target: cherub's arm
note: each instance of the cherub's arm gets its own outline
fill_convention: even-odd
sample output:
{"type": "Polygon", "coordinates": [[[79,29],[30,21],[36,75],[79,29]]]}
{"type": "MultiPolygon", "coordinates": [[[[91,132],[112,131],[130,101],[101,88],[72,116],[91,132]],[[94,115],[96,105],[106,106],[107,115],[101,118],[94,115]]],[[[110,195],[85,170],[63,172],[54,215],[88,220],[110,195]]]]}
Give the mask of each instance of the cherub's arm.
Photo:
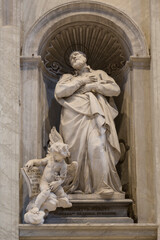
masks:
{"type": "Polygon", "coordinates": [[[37,167],[41,166],[45,166],[48,162],[49,158],[48,160],[48,157],[44,157],[46,158],[38,159],[33,159],[28,161],[25,165],[25,167],[30,168],[34,167],[32,166],[37,166],[37,167]]]}

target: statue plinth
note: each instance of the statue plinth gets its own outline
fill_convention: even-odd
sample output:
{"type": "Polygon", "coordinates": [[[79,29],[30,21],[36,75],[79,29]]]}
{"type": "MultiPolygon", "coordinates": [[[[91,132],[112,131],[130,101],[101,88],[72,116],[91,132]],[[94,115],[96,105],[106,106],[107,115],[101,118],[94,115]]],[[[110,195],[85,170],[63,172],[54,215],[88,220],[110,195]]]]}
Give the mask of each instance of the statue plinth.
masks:
{"type": "Polygon", "coordinates": [[[48,216],[45,221],[46,225],[48,223],[133,223],[133,219],[131,219],[128,215],[128,211],[129,207],[133,204],[131,199],[113,199],[109,200],[99,199],[90,199],[72,200],[74,199],[70,200],[72,204],[72,208],[68,208],[64,209],[65,208],[57,208],[57,210],[53,212],[50,212],[48,216]]]}
{"type": "Polygon", "coordinates": [[[109,194],[105,196],[102,196],[99,194],[92,193],[94,194],[77,193],[76,192],[72,194],[70,194],[68,195],[69,199],[69,200],[73,201],[71,200],[77,200],[81,201],[82,200],[87,200],[85,201],[90,200],[96,201],[99,200],[113,200],[117,199],[118,200],[125,199],[125,193],[114,192],[113,194],[109,195],[109,194]]]}

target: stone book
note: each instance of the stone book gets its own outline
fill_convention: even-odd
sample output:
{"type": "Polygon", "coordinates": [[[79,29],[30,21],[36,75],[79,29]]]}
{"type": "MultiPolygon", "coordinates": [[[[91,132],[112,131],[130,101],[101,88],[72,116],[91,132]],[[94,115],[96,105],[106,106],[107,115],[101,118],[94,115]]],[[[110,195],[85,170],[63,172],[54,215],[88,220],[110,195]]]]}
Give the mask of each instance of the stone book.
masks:
{"type": "Polygon", "coordinates": [[[34,167],[31,169],[26,168],[28,167],[24,167],[20,169],[22,170],[21,171],[24,178],[27,184],[28,189],[29,193],[29,196],[30,198],[35,196],[40,193],[39,188],[39,184],[41,177],[41,172],[39,168],[38,167],[34,167]]]}

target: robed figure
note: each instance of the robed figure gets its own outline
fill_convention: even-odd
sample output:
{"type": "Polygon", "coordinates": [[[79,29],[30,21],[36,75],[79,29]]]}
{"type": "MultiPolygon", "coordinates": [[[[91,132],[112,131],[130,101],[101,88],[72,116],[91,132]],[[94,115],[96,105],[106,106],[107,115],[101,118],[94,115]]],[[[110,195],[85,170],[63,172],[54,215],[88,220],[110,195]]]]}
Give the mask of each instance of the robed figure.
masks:
{"type": "Polygon", "coordinates": [[[84,53],[75,50],[70,56],[70,61],[71,65],[75,70],[75,74],[64,74],[56,85],[55,92],[55,96],[57,100],[62,106],[60,126],[60,132],[65,143],[69,145],[70,157],[69,162],[78,161],[78,166],[77,179],[73,191],[80,190],[85,193],[95,193],[104,196],[110,195],[116,192],[121,192],[122,190],[121,183],[116,169],[116,165],[120,158],[120,148],[116,130],[115,128],[114,119],[118,113],[112,98],[114,96],[118,96],[120,92],[119,86],[115,83],[114,79],[109,76],[103,70],[92,70],[86,63],[87,59],[84,53]]]}

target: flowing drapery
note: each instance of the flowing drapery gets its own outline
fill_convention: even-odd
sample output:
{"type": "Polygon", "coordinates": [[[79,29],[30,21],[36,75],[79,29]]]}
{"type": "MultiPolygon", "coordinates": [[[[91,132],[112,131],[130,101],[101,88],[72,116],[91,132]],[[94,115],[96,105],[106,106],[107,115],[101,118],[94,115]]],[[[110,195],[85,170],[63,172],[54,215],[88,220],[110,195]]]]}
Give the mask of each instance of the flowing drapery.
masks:
{"type": "Polygon", "coordinates": [[[78,90],[82,89],[79,81],[71,75],[64,75],[56,87],[55,94],[57,101],[63,106],[61,116],[60,132],[64,140],[64,142],[68,144],[71,155],[70,161],[78,161],[78,170],[75,188],[81,190],[86,193],[99,193],[108,189],[113,189],[114,191],[121,192],[121,183],[115,167],[120,157],[120,151],[118,139],[114,123],[114,119],[118,113],[116,109],[110,105],[104,96],[112,96],[117,95],[119,88],[112,78],[102,71],[98,70],[99,71],[93,71],[99,78],[99,82],[97,85],[97,92],[83,92],[78,90]],[[104,83],[100,83],[102,79],[104,83]]]}

